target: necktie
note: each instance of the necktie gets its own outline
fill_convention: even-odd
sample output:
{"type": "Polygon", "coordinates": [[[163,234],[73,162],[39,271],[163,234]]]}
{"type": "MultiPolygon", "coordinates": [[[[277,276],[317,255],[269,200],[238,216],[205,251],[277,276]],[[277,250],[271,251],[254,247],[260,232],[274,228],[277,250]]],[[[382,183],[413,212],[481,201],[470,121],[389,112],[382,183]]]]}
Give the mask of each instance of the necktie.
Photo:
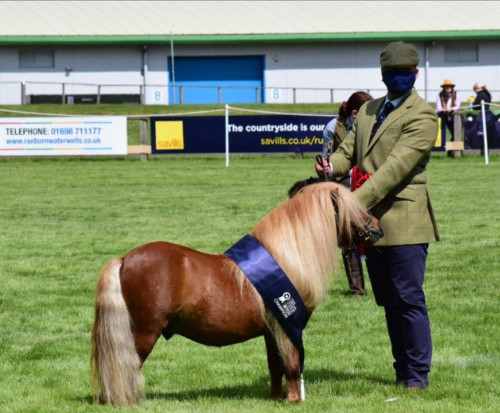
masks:
{"type": "Polygon", "coordinates": [[[390,112],[394,109],[394,105],[390,102],[386,102],[382,111],[378,117],[372,129],[371,135],[370,138],[374,136],[381,125],[390,112]]]}

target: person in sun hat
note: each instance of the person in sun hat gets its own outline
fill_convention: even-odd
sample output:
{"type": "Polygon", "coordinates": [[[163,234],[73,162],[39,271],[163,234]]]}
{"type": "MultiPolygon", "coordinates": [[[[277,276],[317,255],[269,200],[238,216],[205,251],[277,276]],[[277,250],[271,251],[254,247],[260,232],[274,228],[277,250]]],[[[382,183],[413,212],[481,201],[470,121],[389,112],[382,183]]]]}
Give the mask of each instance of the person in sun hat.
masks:
{"type": "Polygon", "coordinates": [[[432,355],[432,344],[430,324],[423,286],[428,248],[428,244],[440,240],[429,196],[426,167],[436,140],[438,128],[438,120],[435,109],[422,99],[414,88],[418,75],[419,53],[414,45],[402,42],[392,42],[385,47],[380,56],[381,75],[388,92],[385,96],[367,102],[361,108],[351,130],[337,150],[332,155],[324,173],[332,179],[344,176],[353,168],[357,169],[360,185],[353,194],[380,222],[385,235],[372,247],[366,249],[366,263],[376,303],[384,308],[393,357],[396,382],[410,390],[420,390],[428,387],[432,355]]]}
{"type": "Polygon", "coordinates": [[[452,142],[454,139],[454,116],[455,112],[460,110],[461,100],[459,93],[454,89],[455,85],[451,79],[445,79],[441,87],[442,89],[437,96],[436,101],[436,110],[442,121],[443,127],[443,138],[445,139],[446,128],[450,131],[452,142]]]}

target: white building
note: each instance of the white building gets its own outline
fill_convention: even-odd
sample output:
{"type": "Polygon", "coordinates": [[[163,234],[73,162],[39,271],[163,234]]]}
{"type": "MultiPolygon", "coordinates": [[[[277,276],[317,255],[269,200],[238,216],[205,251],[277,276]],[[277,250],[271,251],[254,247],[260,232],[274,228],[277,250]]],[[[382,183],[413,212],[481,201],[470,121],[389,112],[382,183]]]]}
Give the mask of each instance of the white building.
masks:
{"type": "Polygon", "coordinates": [[[379,65],[379,54],[388,42],[400,40],[415,43],[420,53],[420,73],[415,87],[429,101],[434,101],[444,79],[452,79],[463,100],[474,94],[471,86],[478,81],[493,90],[493,100],[500,101],[500,2],[488,1],[193,1],[0,1],[0,104],[16,104],[34,102],[59,102],[112,101],[154,104],[203,103],[245,103],[340,102],[356,90],[367,90],[376,97],[384,94],[379,65]]]}

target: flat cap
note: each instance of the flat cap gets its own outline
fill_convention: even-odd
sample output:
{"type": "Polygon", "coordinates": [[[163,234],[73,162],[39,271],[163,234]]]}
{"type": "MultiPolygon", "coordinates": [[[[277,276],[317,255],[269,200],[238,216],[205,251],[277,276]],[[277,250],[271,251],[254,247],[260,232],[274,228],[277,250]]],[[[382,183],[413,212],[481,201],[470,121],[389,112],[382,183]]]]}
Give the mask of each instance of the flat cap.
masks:
{"type": "Polygon", "coordinates": [[[419,56],[416,47],[412,44],[399,41],[397,42],[390,42],[382,52],[380,56],[380,64],[382,68],[399,67],[405,68],[409,67],[416,66],[419,64],[419,56]]]}

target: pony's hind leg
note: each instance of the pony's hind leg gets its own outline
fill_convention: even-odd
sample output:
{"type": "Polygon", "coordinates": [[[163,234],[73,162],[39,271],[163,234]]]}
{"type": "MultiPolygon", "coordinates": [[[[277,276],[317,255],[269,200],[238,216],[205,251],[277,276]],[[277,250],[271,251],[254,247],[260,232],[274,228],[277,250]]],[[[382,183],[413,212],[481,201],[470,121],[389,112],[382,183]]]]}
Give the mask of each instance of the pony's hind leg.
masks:
{"type": "MultiPolygon", "coordinates": [[[[139,357],[140,369],[151,352],[159,336],[154,334],[151,334],[139,331],[134,331],[135,349],[139,357]]],[[[145,381],[144,376],[140,374],[137,381],[137,386],[136,384],[138,398],[140,399],[145,397],[145,381]]]]}
{"type": "Polygon", "coordinates": [[[297,402],[301,401],[301,397],[299,388],[300,370],[300,359],[298,350],[294,346],[292,355],[286,360],[284,364],[284,369],[286,381],[287,393],[287,402],[297,402]]]}
{"type": "Polygon", "coordinates": [[[281,397],[282,393],[282,379],[285,372],[282,360],[275,340],[273,336],[265,334],[265,341],[267,353],[267,360],[271,378],[271,399],[277,399],[281,397]]]}
{"type": "Polygon", "coordinates": [[[135,330],[134,333],[135,344],[136,350],[139,356],[141,367],[151,352],[159,337],[159,334],[153,334],[149,332],[139,330],[135,330]]]}

